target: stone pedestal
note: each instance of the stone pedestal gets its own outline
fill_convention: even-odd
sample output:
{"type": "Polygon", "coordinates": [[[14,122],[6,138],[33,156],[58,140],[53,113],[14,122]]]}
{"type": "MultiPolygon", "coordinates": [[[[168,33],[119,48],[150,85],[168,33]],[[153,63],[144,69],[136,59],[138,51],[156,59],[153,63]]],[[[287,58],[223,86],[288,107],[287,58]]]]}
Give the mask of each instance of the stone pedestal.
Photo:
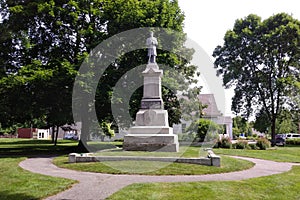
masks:
{"type": "Polygon", "coordinates": [[[177,135],[173,134],[173,129],[169,127],[168,118],[168,112],[163,109],[163,104],[161,90],[161,79],[163,71],[159,69],[157,63],[149,63],[146,69],[143,73],[144,79],[144,88],[143,97],[140,109],[136,115],[135,125],[129,129],[129,134],[124,137],[123,149],[131,151],[157,151],[176,152],[179,150],[179,146],[178,139],[177,135]]]}

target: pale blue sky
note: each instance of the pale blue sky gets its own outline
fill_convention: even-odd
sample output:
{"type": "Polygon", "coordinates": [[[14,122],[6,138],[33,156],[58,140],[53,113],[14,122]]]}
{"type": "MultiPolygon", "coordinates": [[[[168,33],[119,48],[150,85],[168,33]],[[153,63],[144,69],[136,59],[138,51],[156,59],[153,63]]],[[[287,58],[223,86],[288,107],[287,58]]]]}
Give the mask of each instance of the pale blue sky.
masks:
{"type": "MultiPolygon", "coordinates": [[[[300,0],[211,0],[207,1],[195,0],[179,0],[179,5],[184,12],[186,17],[185,22],[185,28],[184,30],[189,38],[193,40],[204,49],[207,54],[213,59],[212,54],[215,47],[223,44],[223,38],[227,30],[232,28],[236,19],[243,18],[250,14],[256,14],[264,19],[281,12],[285,12],[293,15],[294,18],[300,19],[300,0]]],[[[233,90],[226,90],[225,93],[226,100],[225,107],[225,114],[230,115],[232,114],[230,110],[231,104],[231,99],[233,95],[233,90]]],[[[207,87],[203,89],[203,93],[209,93],[210,91],[207,87]]]]}

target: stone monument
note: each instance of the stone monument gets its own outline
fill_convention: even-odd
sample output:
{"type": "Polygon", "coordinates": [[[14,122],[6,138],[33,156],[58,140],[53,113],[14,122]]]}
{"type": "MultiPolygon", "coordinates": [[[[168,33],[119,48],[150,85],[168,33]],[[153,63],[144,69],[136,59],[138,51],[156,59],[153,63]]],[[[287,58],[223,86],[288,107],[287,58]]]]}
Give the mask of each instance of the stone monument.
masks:
{"type": "Polygon", "coordinates": [[[140,110],[137,112],[136,117],[135,126],[129,128],[129,134],[125,135],[124,138],[123,149],[131,151],[155,151],[178,152],[179,146],[178,139],[177,135],[173,134],[173,128],[169,127],[168,118],[168,112],[164,109],[161,90],[161,79],[163,74],[163,70],[160,70],[156,62],[156,54],[157,39],[153,36],[153,32],[151,32],[149,37],[146,42],[148,49],[148,54],[149,60],[146,69],[142,72],[144,79],[143,97],[140,110]]]}

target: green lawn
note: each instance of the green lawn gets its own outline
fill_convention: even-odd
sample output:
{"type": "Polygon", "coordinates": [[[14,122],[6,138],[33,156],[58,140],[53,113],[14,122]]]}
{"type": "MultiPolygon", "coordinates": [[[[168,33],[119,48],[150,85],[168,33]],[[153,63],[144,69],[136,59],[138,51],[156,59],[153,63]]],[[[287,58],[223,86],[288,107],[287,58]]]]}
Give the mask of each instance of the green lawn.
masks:
{"type": "Polygon", "coordinates": [[[26,200],[40,199],[60,192],[65,190],[73,185],[76,181],[61,178],[57,178],[31,173],[23,169],[17,165],[27,157],[42,155],[61,155],[73,150],[76,147],[77,143],[73,141],[60,141],[56,147],[53,146],[50,141],[44,140],[18,139],[8,139],[0,138],[0,200],[15,200],[19,199],[26,200]]]}
{"type": "Polygon", "coordinates": [[[279,147],[271,148],[267,150],[257,150],[237,149],[213,149],[213,150],[216,154],[225,155],[230,155],[241,156],[257,158],[276,161],[281,162],[295,162],[300,163],[300,146],[291,146],[287,147],[279,147]]]}
{"type": "Polygon", "coordinates": [[[60,178],[56,178],[37,174],[31,173],[19,167],[18,163],[25,159],[25,157],[18,158],[0,158],[0,200],[15,200],[20,199],[24,200],[33,199],[40,199],[47,196],[53,195],[59,192],[63,191],[72,186],[76,181],[60,178]]]}
{"type": "MultiPolygon", "coordinates": [[[[240,181],[212,182],[172,183],[133,184],[114,194],[108,199],[196,199],[259,199],[263,200],[268,199],[300,199],[300,194],[297,189],[300,188],[300,166],[295,166],[292,171],[282,174],[240,181]]],[[[42,155],[64,155],[73,152],[78,142],[70,141],[59,141],[58,146],[54,147],[50,141],[11,139],[0,139],[0,199],[6,199],[10,200],[21,199],[41,199],[64,190],[74,184],[74,181],[60,178],[54,178],[28,172],[20,168],[17,164],[28,157],[42,155]]],[[[230,155],[238,155],[278,161],[291,162],[300,162],[300,147],[279,147],[275,149],[265,151],[226,149],[214,149],[215,154],[230,155]]],[[[196,174],[218,173],[224,170],[236,170],[241,169],[240,166],[249,167],[249,163],[245,162],[225,156],[222,156],[222,168],[201,166],[202,170],[190,164],[179,164],[179,167],[175,165],[179,163],[172,163],[165,168],[160,168],[157,174],[177,174],[181,173],[188,174],[196,174]]],[[[179,153],[186,157],[192,157],[204,154],[199,147],[190,147],[179,153]]],[[[114,162],[102,164],[102,167],[109,165],[119,164],[126,168],[130,167],[137,164],[130,161],[125,161],[121,163],[114,162]]],[[[66,163],[67,156],[56,158],[55,162],[60,165],[70,165],[66,163]]],[[[71,167],[86,168],[90,165],[101,163],[85,163],[82,166],[75,164],[71,167]]],[[[149,167],[149,162],[140,163],[140,167],[149,167]]],[[[103,148],[111,148],[111,144],[104,144],[103,148]]],[[[117,173],[117,166],[109,169],[117,173]]],[[[101,144],[95,144],[100,146],[96,149],[102,149],[101,144]]],[[[162,163],[151,163],[155,166],[162,163]]],[[[95,170],[95,165],[89,168],[95,170]]],[[[150,174],[155,172],[148,172],[150,174]]]]}
{"type": "Polygon", "coordinates": [[[142,199],[145,200],[172,200],[176,199],[185,200],[238,200],[242,199],[249,200],[283,200],[281,199],[290,200],[300,200],[300,195],[299,191],[300,185],[300,166],[295,167],[290,171],[282,174],[250,179],[242,181],[230,181],[208,182],[175,183],[162,183],[140,184],[133,184],[126,187],[108,198],[110,200],[121,200],[125,199],[138,200],[142,199]]]}
{"type": "Polygon", "coordinates": [[[78,142],[77,141],[67,140],[58,140],[58,142],[57,147],[53,145],[50,140],[44,140],[22,139],[17,139],[13,138],[13,139],[0,138],[0,157],[7,157],[19,155],[26,156],[43,155],[61,155],[66,154],[70,152],[74,152],[76,148],[78,142]]]}
{"type": "Polygon", "coordinates": [[[231,158],[226,156],[222,156],[221,161],[221,167],[216,167],[193,164],[178,163],[166,162],[144,161],[122,161],[100,162],[76,163],[68,163],[68,157],[58,157],[54,159],[54,164],[60,167],[76,170],[83,171],[104,173],[119,174],[136,174],[159,175],[184,175],[207,174],[222,173],[247,169],[252,167],[253,163],[243,160],[231,158]]]}
{"type": "Polygon", "coordinates": [[[95,155],[100,156],[141,156],[160,157],[187,157],[185,158],[194,157],[206,157],[207,155],[207,151],[200,147],[194,147],[184,146],[180,146],[179,151],[180,152],[161,152],[157,151],[153,152],[137,151],[123,151],[122,148],[107,149],[102,151],[98,151],[97,153],[94,153],[95,155]]]}
{"type": "MultiPolygon", "coordinates": [[[[110,197],[109,200],[129,199],[133,200],[137,199],[154,200],[161,199],[168,200],[179,199],[194,200],[234,200],[241,199],[250,200],[254,199],[261,200],[279,200],[283,199],[292,200],[300,199],[300,194],[298,189],[300,188],[300,166],[294,166],[292,170],[282,174],[250,179],[241,181],[202,182],[180,183],[161,183],[133,184],[124,188],[110,197]]],[[[214,149],[215,154],[220,154],[244,156],[264,159],[285,162],[300,162],[300,146],[290,146],[288,147],[278,147],[263,151],[264,150],[248,150],[226,149],[214,149]]],[[[194,147],[190,148],[195,151],[194,147]]]]}

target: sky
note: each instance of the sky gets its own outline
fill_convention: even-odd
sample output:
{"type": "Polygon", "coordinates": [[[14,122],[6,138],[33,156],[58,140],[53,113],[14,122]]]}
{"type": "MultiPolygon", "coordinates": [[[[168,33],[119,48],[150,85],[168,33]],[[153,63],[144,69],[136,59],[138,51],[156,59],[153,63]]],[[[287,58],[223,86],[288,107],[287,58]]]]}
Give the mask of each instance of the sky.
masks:
{"type": "MultiPolygon", "coordinates": [[[[214,58],[211,56],[216,46],[222,45],[224,36],[227,30],[232,29],[236,19],[244,18],[250,14],[255,14],[261,17],[263,20],[275,14],[282,12],[287,13],[300,20],[300,0],[211,0],[207,1],[197,0],[179,0],[179,5],[185,15],[185,26],[184,30],[187,35],[187,37],[197,43],[208,55],[213,62],[214,58]]],[[[216,99],[219,108],[224,114],[233,116],[231,109],[231,99],[234,93],[232,88],[228,90],[225,90],[225,108],[222,104],[222,99],[216,99]]],[[[204,86],[202,93],[214,93],[210,88],[204,76],[203,79],[200,83],[204,86]]],[[[217,79],[221,82],[220,78],[217,79]]]]}

